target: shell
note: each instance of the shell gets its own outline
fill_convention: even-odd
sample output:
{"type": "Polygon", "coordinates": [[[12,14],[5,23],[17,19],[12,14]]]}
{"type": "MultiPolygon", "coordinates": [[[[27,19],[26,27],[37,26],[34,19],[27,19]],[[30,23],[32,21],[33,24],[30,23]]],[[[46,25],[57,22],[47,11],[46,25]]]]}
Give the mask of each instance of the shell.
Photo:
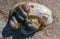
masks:
{"type": "Polygon", "coordinates": [[[27,3],[31,6],[33,6],[31,5],[35,6],[33,8],[31,7],[30,10],[30,14],[28,15],[35,15],[41,17],[43,20],[43,16],[45,16],[47,19],[47,21],[44,19],[46,22],[43,23],[46,25],[47,25],[51,23],[52,23],[53,20],[52,15],[52,11],[47,7],[43,5],[35,3],[27,3]]]}
{"type": "MultiPolygon", "coordinates": [[[[43,24],[47,25],[53,22],[52,13],[52,11],[47,7],[43,5],[37,3],[27,2],[21,2],[23,3],[19,3],[14,7],[19,6],[20,6],[24,4],[27,4],[27,5],[24,5],[27,6],[28,5],[30,7],[29,10],[30,8],[30,12],[29,15],[35,15],[41,17],[42,19],[44,15],[47,19],[47,21],[43,24]]],[[[27,7],[27,8],[28,8],[28,7],[27,7]]]]}
{"type": "MultiPolygon", "coordinates": [[[[29,3],[25,2],[23,2],[18,4],[14,7],[13,8],[13,12],[17,6],[21,11],[20,12],[16,12],[15,15],[14,15],[17,20],[18,21],[22,22],[23,25],[24,25],[23,22],[28,25],[26,26],[28,27],[25,26],[22,26],[20,29],[23,34],[27,35],[37,31],[41,26],[42,24],[47,25],[53,22],[52,13],[52,11],[47,7],[43,5],[37,3],[27,2],[29,3]],[[26,29],[26,28],[29,27],[31,29],[29,33],[26,29]],[[23,8],[22,6],[23,4],[23,8]],[[18,14],[19,13],[21,14],[18,14]],[[26,16],[26,17],[25,18],[25,16],[26,16]],[[26,18],[27,18],[27,19],[26,20],[26,18]],[[31,32],[31,30],[32,30],[32,31],[31,32]]],[[[9,22],[13,25],[11,26],[14,26],[14,22],[13,21],[9,22]]],[[[13,13],[12,12],[12,14],[13,14],[13,13]]],[[[21,26],[21,25],[20,24],[20,26],[21,26]]],[[[17,27],[18,27],[18,26],[17,25],[17,27]]]]}

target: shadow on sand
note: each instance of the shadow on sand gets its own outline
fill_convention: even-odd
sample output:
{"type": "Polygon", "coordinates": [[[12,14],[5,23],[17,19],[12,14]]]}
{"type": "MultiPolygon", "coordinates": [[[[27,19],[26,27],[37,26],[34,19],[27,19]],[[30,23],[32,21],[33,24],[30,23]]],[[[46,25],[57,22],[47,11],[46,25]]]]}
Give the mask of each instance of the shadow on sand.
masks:
{"type": "Polygon", "coordinates": [[[24,36],[21,32],[19,28],[18,30],[11,28],[13,27],[9,24],[10,18],[8,18],[8,21],[2,32],[2,36],[7,38],[8,37],[13,36],[12,39],[25,39],[30,37],[28,36],[24,36]]]}
{"type": "MultiPolygon", "coordinates": [[[[20,29],[17,29],[17,30],[13,28],[12,27],[9,22],[10,22],[10,17],[9,15],[8,21],[2,32],[3,39],[5,37],[6,38],[12,36],[12,39],[24,39],[28,38],[29,39],[29,36],[31,37],[35,34],[33,33],[32,35],[26,36],[24,36],[22,32],[21,33],[20,29]]],[[[47,26],[45,26],[43,27],[43,26],[38,30],[40,31],[44,28],[47,26]]]]}

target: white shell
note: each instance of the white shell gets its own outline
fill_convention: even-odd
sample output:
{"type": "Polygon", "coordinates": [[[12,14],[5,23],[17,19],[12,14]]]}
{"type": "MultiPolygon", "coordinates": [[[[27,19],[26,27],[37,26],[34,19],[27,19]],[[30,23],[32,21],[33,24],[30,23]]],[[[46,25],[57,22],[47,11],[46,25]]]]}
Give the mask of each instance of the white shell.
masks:
{"type": "Polygon", "coordinates": [[[53,20],[52,15],[52,11],[48,8],[45,6],[40,4],[28,2],[30,3],[27,4],[31,6],[32,5],[35,7],[31,8],[30,9],[30,13],[31,11],[30,15],[36,15],[40,17],[45,16],[47,17],[47,21],[43,24],[47,24],[45,25],[52,23],[53,20]]]}
{"type": "MultiPolygon", "coordinates": [[[[30,7],[30,15],[36,15],[40,17],[45,16],[46,16],[48,20],[43,24],[47,25],[53,22],[52,13],[52,11],[47,7],[43,5],[37,3],[29,2],[28,1],[28,5],[31,5],[29,6],[33,5],[35,7],[33,8],[30,7]]],[[[21,4],[27,3],[25,2],[21,2],[23,3],[19,3],[12,8],[14,11],[14,8],[20,5],[21,4]]]]}

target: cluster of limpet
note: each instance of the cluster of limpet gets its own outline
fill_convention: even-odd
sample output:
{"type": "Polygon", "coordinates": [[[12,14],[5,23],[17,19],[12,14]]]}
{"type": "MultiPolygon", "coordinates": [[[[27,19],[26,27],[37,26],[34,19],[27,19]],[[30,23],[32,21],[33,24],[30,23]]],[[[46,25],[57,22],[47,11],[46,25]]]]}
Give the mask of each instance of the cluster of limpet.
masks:
{"type": "Polygon", "coordinates": [[[26,3],[28,2],[24,2],[22,3],[21,3],[14,7],[14,8],[11,13],[10,18],[11,18],[10,23],[12,27],[16,29],[20,28],[21,32],[24,34],[28,34],[28,35],[34,32],[35,32],[41,28],[41,27],[46,25],[52,23],[53,19],[52,17],[52,13],[50,9],[42,5],[35,3],[30,3],[32,2],[26,3]]]}

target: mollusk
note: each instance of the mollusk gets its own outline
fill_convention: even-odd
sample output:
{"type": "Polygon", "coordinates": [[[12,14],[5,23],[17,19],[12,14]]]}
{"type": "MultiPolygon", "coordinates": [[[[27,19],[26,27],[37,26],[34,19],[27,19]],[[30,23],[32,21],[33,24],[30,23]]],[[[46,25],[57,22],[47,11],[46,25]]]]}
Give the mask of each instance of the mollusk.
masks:
{"type": "Polygon", "coordinates": [[[20,29],[23,34],[27,35],[32,33],[36,31],[44,24],[44,25],[48,25],[48,24],[52,23],[53,20],[52,15],[52,11],[50,9],[43,5],[36,3],[28,2],[30,3],[24,2],[22,3],[20,3],[16,5],[13,9],[14,10],[17,6],[18,8],[18,10],[17,11],[12,13],[13,14],[14,13],[16,15],[11,15],[15,17],[14,19],[17,19],[13,22],[12,20],[10,23],[13,27],[15,24],[16,22],[16,24],[19,23],[19,25],[15,25],[19,28],[20,25],[22,27],[20,29]],[[27,28],[31,28],[27,30],[26,31],[27,28]]]}

